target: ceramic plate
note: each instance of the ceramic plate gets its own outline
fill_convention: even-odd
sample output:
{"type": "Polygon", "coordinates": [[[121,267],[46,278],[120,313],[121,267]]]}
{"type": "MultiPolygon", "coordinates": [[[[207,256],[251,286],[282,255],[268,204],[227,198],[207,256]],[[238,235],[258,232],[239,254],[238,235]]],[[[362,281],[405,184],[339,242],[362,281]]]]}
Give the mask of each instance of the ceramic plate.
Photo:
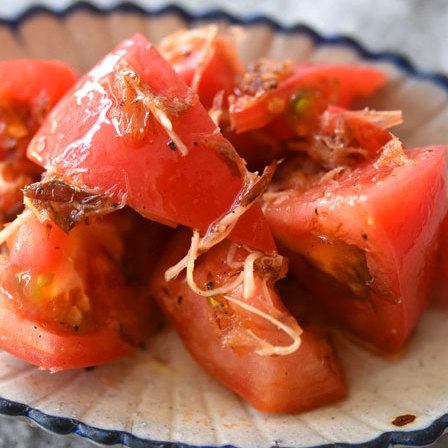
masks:
{"type": "MultiPolygon", "coordinates": [[[[348,373],[351,393],[348,399],[336,405],[297,415],[264,415],[255,411],[217,383],[196,365],[170,330],[158,335],[147,351],[137,351],[124,359],[89,371],[79,370],[49,374],[0,352],[0,413],[27,417],[45,428],[58,433],[75,433],[103,444],[121,443],[133,447],[231,446],[244,448],[348,446],[385,447],[392,443],[416,445],[429,444],[438,438],[448,425],[448,355],[445,347],[448,336],[447,314],[431,309],[425,315],[406,352],[394,361],[377,358],[343,341],[338,345],[348,373]],[[414,422],[398,430],[392,423],[394,417],[410,413],[417,417],[414,422]]],[[[390,78],[387,88],[368,104],[379,109],[402,109],[406,120],[398,132],[409,146],[448,142],[448,79],[440,75],[421,73],[403,58],[395,54],[370,52],[351,39],[343,37],[324,37],[304,26],[285,29],[265,18],[254,17],[243,20],[216,11],[195,17],[175,7],[154,11],[144,11],[128,4],[117,6],[110,10],[99,10],[84,3],[63,11],[53,12],[43,9],[33,9],[13,21],[0,22],[0,59],[27,56],[63,59],[72,64],[82,73],[91,66],[120,40],[139,30],[155,42],[169,32],[210,20],[219,22],[224,27],[238,25],[244,29],[245,37],[240,43],[240,53],[246,61],[260,56],[289,57],[296,61],[359,62],[375,65],[387,71],[390,78]]]]}

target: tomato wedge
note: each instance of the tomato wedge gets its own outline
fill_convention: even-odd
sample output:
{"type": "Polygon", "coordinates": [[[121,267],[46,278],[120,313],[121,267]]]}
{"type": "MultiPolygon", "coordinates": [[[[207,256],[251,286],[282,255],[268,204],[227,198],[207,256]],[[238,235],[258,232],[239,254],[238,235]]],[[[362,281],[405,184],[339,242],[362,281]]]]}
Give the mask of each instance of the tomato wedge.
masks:
{"type": "MultiPolygon", "coordinates": [[[[363,340],[384,352],[393,352],[400,349],[414,328],[427,303],[430,275],[434,267],[434,258],[438,228],[446,212],[446,159],[444,146],[432,146],[403,152],[397,141],[377,158],[346,170],[332,172],[330,176],[323,174],[301,184],[293,179],[282,181],[287,187],[275,194],[266,197],[265,212],[274,234],[291,255],[291,268],[303,284],[312,292],[315,303],[327,311],[330,316],[363,340]]],[[[290,177],[298,176],[292,170],[290,177]]]]}
{"type": "Polygon", "coordinates": [[[239,61],[234,47],[228,38],[218,35],[218,28],[212,25],[201,28],[176,32],[164,38],[158,47],[162,55],[173,67],[182,79],[198,93],[201,102],[205,108],[210,109],[217,94],[222,91],[224,99],[231,93],[236,84],[238,76],[244,71],[239,61]]]}
{"type": "Polygon", "coordinates": [[[18,226],[7,241],[7,252],[3,255],[1,264],[0,325],[2,337],[0,343],[1,348],[26,361],[42,368],[54,371],[100,364],[123,355],[133,347],[141,345],[154,330],[158,320],[158,314],[144,284],[157,257],[166,229],[159,225],[145,220],[126,211],[118,212],[103,219],[78,226],[68,234],[49,221],[41,223],[27,210],[10,226],[18,226]],[[128,257],[144,262],[144,267],[132,268],[122,266],[128,257]],[[145,248],[145,260],[133,240],[138,237],[140,247],[145,248]]]}
{"type": "MultiPolygon", "coordinates": [[[[119,202],[125,203],[147,218],[173,225],[180,224],[203,230],[229,210],[242,191],[248,174],[243,163],[231,145],[221,134],[198,99],[152,45],[142,35],[136,35],[122,43],[83,78],[72,93],[64,98],[52,112],[28,147],[28,156],[48,170],[61,176],[66,183],[108,194],[119,202]]],[[[271,233],[257,202],[248,211],[237,224],[230,237],[267,252],[275,249],[271,233]]]]}
{"type": "MultiPolygon", "coordinates": [[[[185,254],[190,244],[189,232],[179,232],[168,245],[151,281],[151,292],[180,335],[187,348],[193,356],[208,372],[259,410],[267,412],[296,412],[322,405],[344,397],[346,393],[345,381],[337,359],[330,345],[323,336],[306,330],[301,335],[301,346],[296,350],[275,356],[262,352],[273,345],[283,350],[291,344],[290,336],[268,321],[242,307],[249,305],[275,318],[296,333],[300,331],[297,323],[282,304],[273,286],[277,277],[281,276],[280,267],[272,266],[267,278],[266,271],[258,270],[255,260],[253,291],[244,299],[244,286],[237,286],[226,294],[217,293],[205,298],[192,290],[183,273],[167,283],[164,278],[165,271],[185,254]],[[239,300],[240,304],[228,300],[229,296],[239,300]]],[[[240,274],[245,261],[249,264],[248,251],[233,243],[225,241],[210,250],[199,258],[194,273],[194,278],[198,287],[209,291],[235,281],[236,276],[240,274]]]]}
{"type": "Polygon", "coordinates": [[[275,119],[279,119],[270,134],[278,137],[299,134],[329,105],[348,107],[357,96],[369,96],[385,84],[386,78],[382,72],[370,67],[350,65],[337,65],[313,64],[292,66],[290,63],[265,60],[261,60],[250,67],[235,92],[234,97],[230,99],[230,116],[232,127],[237,133],[263,128],[275,119]]]}
{"type": "Polygon", "coordinates": [[[76,77],[72,69],[60,61],[20,59],[0,62],[0,223],[11,221],[22,210],[22,195],[21,190],[25,185],[38,179],[43,169],[26,159],[26,148],[31,138],[48,112],[76,81],[76,77]]]}

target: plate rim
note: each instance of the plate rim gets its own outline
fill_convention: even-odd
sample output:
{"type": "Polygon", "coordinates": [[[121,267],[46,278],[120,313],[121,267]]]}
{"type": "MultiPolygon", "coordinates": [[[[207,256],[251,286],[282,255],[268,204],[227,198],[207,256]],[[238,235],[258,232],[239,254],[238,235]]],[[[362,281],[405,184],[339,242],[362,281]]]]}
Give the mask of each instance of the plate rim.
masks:
{"type": "MultiPolygon", "coordinates": [[[[157,7],[144,7],[128,1],[121,2],[108,6],[100,6],[81,0],[62,8],[58,8],[42,5],[33,5],[9,18],[0,17],[0,26],[6,26],[16,32],[22,23],[40,14],[46,14],[60,19],[80,10],[99,15],[107,15],[117,12],[135,13],[153,17],[175,14],[189,23],[201,20],[221,20],[238,25],[266,25],[274,31],[285,34],[304,35],[311,39],[316,46],[329,45],[343,45],[353,50],[364,59],[372,61],[382,61],[390,63],[404,72],[407,76],[431,82],[448,92],[448,76],[440,72],[423,70],[408,57],[396,51],[388,50],[372,50],[353,37],[343,34],[326,34],[317,31],[307,24],[301,23],[285,25],[274,19],[264,15],[255,14],[245,15],[236,15],[217,8],[207,8],[201,11],[190,11],[178,5],[170,3],[157,7]]],[[[140,438],[126,431],[103,429],[88,425],[79,420],[68,417],[50,415],[23,403],[0,397],[0,415],[11,417],[22,417],[53,433],[63,435],[74,434],[99,444],[108,445],[122,444],[131,448],[216,448],[216,446],[205,445],[199,446],[180,442],[160,441],[140,438]]],[[[310,446],[306,448],[386,448],[393,444],[400,444],[406,446],[420,446],[432,444],[448,429],[448,412],[437,419],[428,427],[411,431],[387,431],[369,441],[358,443],[337,443],[310,446]]],[[[220,448],[238,448],[232,445],[220,445],[220,448]]],[[[274,448],[281,448],[281,444],[275,443],[274,448]]]]}

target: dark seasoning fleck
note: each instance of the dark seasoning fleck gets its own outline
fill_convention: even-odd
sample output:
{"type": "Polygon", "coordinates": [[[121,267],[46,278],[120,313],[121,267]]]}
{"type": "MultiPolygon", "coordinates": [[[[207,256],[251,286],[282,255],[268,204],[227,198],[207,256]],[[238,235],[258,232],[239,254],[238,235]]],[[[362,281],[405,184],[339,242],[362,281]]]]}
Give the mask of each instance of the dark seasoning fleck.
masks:
{"type": "Polygon", "coordinates": [[[402,427],[414,422],[416,420],[416,416],[411,414],[406,414],[398,416],[392,421],[393,426],[402,427]]]}
{"type": "Polygon", "coordinates": [[[167,142],[167,146],[168,146],[170,150],[174,151],[178,148],[177,147],[174,141],[173,140],[169,140],[168,144],[167,142]]]}

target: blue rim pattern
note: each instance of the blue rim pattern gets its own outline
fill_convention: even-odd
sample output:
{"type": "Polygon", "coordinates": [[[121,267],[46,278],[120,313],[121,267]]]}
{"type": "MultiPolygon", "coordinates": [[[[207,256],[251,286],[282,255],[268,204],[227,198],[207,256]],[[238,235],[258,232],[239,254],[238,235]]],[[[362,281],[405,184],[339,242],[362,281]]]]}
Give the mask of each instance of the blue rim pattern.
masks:
{"type": "MultiPolygon", "coordinates": [[[[11,19],[0,18],[0,25],[9,27],[16,31],[22,22],[36,15],[44,13],[59,17],[65,17],[76,11],[81,10],[102,15],[120,11],[155,16],[175,14],[188,22],[200,20],[222,20],[239,25],[262,24],[269,26],[272,30],[287,34],[301,34],[311,38],[315,45],[345,45],[356,51],[362,58],[373,61],[383,61],[391,63],[401,69],[408,75],[416,78],[430,81],[448,91],[448,76],[441,73],[422,71],[406,57],[396,52],[385,51],[377,52],[370,50],[351,37],[343,35],[323,35],[304,24],[285,26],[265,16],[255,15],[240,17],[215,9],[199,13],[191,13],[176,5],[169,5],[155,9],[146,9],[129,2],[123,2],[108,8],[101,8],[84,1],[79,1],[63,9],[56,10],[41,6],[33,6],[11,19]]],[[[207,446],[200,447],[178,442],[157,441],[139,438],[125,431],[100,429],[71,418],[48,415],[27,405],[9,400],[0,397],[0,414],[13,417],[25,417],[47,430],[60,435],[75,434],[100,444],[109,445],[121,444],[134,448],[216,448],[207,446]]],[[[386,448],[393,444],[399,444],[407,446],[419,446],[428,445],[436,441],[448,427],[448,413],[435,420],[428,428],[411,431],[392,431],[384,433],[372,440],[357,444],[345,443],[327,444],[308,448],[386,448]]],[[[236,448],[229,444],[219,448],[236,448]]],[[[275,448],[280,448],[279,444],[275,443],[275,448]]]]}

